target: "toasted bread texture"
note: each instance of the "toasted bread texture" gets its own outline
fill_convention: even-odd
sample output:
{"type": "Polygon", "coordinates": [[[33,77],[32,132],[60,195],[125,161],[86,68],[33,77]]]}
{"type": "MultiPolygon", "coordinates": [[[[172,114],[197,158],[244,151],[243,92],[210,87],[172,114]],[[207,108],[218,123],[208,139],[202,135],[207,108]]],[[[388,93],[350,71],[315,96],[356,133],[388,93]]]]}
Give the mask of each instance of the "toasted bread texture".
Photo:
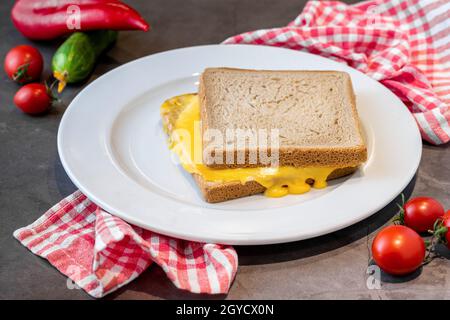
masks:
{"type": "MultiPolygon", "coordinates": [[[[350,77],[347,73],[336,71],[276,71],[221,68],[207,68],[200,77],[199,92],[203,134],[209,129],[218,130],[225,138],[229,129],[249,130],[253,132],[263,129],[267,132],[275,128],[279,133],[279,146],[275,149],[270,146],[270,142],[266,141],[268,147],[267,154],[278,153],[278,165],[285,166],[303,167],[312,166],[354,167],[367,160],[367,151],[362,135],[355,103],[355,98],[350,77]]],[[[209,167],[218,168],[256,167],[271,165],[271,163],[263,162],[258,155],[256,159],[249,154],[258,154],[259,150],[246,145],[242,148],[232,143],[225,148],[204,149],[203,163],[209,167]]],[[[208,148],[209,141],[203,140],[203,148],[208,148]]],[[[231,143],[224,140],[225,145],[231,143]]]]}

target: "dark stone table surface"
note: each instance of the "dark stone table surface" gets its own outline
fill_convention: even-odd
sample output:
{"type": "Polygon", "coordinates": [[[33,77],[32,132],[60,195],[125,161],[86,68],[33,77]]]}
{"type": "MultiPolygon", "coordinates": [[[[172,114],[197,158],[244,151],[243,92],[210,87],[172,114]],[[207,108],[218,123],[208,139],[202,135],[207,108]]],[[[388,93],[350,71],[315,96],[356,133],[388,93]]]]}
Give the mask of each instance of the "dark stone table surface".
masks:
{"type": "MultiPolygon", "coordinates": [[[[241,266],[228,296],[201,296],[178,291],[167,279],[159,267],[151,267],[136,280],[107,297],[111,299],[175,299],[180,298],[249,299],[344,299],[348,298],[377,299],[417,298],[450,299],[450,253],[443,251],[444,258],[436,260],[414,274],[405,278],[397,278],[381,275],[381,289],[368,289],[366,272],[369,257],[367,244],[374,235],[396,212],[396,206],[392,203],[376,214],[352,227],[321,237],[287,244],[252,247],[237,247],[241,266]]],[[[9,81],[2,70],[0,77],[0,292],[0,299],[91,299],[83,290],[68,290],[66,278],[44,260],[33,255],[12,237],[13,231],[32,222],[50,207],[76,189],[62,167],[57,153],[56,138],[59,123],[66,107],[87,83],[68,87],[62,95],[63,104],[44,116],[38,117],[27,116],[14,107],[12,99],[19,86],[9,81]]],[[[109,70],[134,59],[154,53],[186,46],[219,43],[229,36],[249,30],[286,25],[301,11],[306,0],[226,0],[222,1],[200,0],[171,0],[129,1],[152,23],[152,32],[121,32],[116,46],[100,62],[88,83],[109,70]]],[[[426,195],[438,198],[446,207],[450,209],[450,151],[448,146],[435,147],[424,143],[422,160],[416,177],[405,191],[406,195],[426,195]]],[[[30,42],[15,30],[9,18],[13,0],[2,0],[0,4],[0,55],[2,59],[11,47],[30,42]]],[[[45,78],[50,74],[49,61],[59,42],[32,43],[41,50],[45,59],[45,78]]]]}

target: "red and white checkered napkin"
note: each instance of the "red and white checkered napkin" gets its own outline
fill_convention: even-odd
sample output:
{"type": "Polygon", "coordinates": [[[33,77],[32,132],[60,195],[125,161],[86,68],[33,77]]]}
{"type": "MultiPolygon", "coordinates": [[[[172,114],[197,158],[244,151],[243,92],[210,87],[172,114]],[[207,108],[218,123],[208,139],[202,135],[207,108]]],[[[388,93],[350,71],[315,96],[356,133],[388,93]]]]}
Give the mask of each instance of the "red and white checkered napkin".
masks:
{"type": "Polygon", "coordinates": [[[208,293],[212,294],[227,293],[236,274],[238,259],[235,250],[230,246],[185,241],[168,237],[130,225],[104,211],[89,200],[80,191],[76,191],[53,207],[35,222],[14,232],[14,236],[25,246],[35,254],[46,259],[61,272],[66,275],[93,297],[101,297],[128,283],[139,275],[154,262],[161,267],[176,287],[196,293],[208,293]]]}
{"type": "Polygon", "coordinates": [[[285,27],[247,32],[228,39],[223,43],[230,44],[244,43],[277,46],[300,50],[304,50],[346,63],[379,81],[401,98],[415,117],[423,138],[433,144],[441,144],[450,141],[450,131],[450,2],[446,0],[372,0],[353,5],[347,5],[337,1],[309,1],[303,12],[292,22],[285,27]]]}

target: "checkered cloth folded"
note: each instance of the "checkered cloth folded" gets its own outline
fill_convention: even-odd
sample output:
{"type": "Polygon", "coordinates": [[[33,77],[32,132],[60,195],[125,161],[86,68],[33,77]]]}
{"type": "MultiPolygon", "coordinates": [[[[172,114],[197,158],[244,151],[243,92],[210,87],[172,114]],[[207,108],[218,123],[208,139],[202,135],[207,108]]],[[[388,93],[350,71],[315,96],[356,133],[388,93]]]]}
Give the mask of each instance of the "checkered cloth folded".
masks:
{"type": "Polygon", "coordinates": [[[450,10],[450,0],[372,0],[353,5],[349,5],[336,1],[309,1],[299,16],[285,27],[247,32],[225,40],[224,44],[256,44],[277,46],[306,51],[345,63],[379,81],[399,97],[411,111],[419,127],[423,139],[434,144],[442,144],[450,140],[450,10]]]}
{"type": "Polygon", "coordinates": [[[53,207],[35,222],[14,232],[14,236],[25,246],[35,254],[46,259],[61,272],[67,276],[90,295],[97,298],[102,297],[133,280],[154,262],[161,267],[176,287],[196,293],[208,293],[212,294],[227,293],[236,273],[238,261],[236,251],[230,246],[185,241],[165,236],[128,224],[122,220],[107,213],[90,201],[80,191],[76,191],[53,207]]]}

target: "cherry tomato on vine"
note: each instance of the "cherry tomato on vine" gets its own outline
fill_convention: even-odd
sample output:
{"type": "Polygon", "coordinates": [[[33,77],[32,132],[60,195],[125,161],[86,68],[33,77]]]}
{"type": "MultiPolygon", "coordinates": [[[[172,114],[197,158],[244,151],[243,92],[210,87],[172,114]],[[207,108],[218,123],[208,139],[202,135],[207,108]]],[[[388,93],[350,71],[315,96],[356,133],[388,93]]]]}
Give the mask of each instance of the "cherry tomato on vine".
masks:
{"type": "Polygon", "coordinates": [[[426,251],[425,244],[422,238],[413,230],[405,226],[399,225],[391,225],[381,230],[376,236],[372,244],[372,252],[373,258],[378,266],[387,273],[394,275],[402,275],[410,273],[414,271],[420,267],[424,259],[426,251]]]}
{"type": "Polygon", "coordinates": [[[416,197],[406,202],[404,206],[404,224],[407,226],[420,233],[425,232],[433,229],[433,226],[437,219],[443,216],[445,212],[443,206],[436,200],[432,198],[428,197],[416,197]]]}
{"type": "Polygon", "coordinates": [[[31,46],[27,45],[20,45],[15,47],[8,52],[5,58],[4,65],[5,72],[7,73],[8,77],[17,82],[22,84],[25,83],[38,80],[40,78],[43,68],[43,59],[41,53],[35,48],[31,46]]]}
{"type": "Polygon", "coordinates": [[[33,83],[22,86],[17,92],[14,97],[14,102],[16,106],[24,112],[30,114],[38,114],[42,113],[46,111],[50,108],[52,102],[52,98],[46,86],[42,84],[36,83],[33,83]]]}

